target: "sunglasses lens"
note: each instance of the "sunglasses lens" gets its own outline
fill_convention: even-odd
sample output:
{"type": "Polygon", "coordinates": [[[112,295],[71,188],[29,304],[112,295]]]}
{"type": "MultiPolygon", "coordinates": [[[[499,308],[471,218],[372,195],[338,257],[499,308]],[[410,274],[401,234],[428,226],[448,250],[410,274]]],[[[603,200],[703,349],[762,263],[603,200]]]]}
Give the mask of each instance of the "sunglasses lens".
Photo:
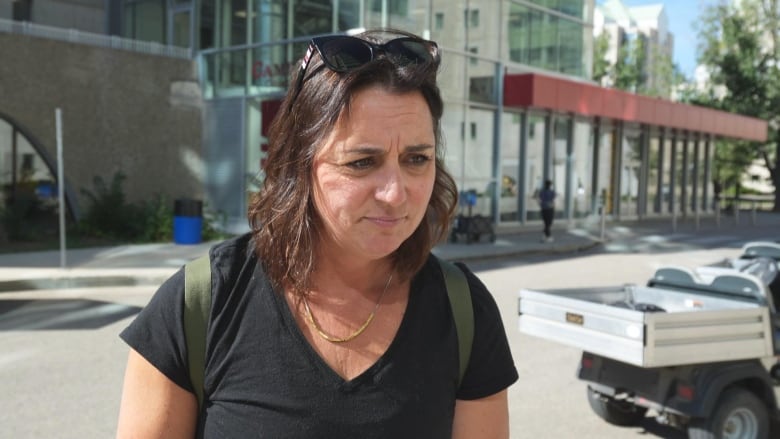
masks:
{"type": "Polygon", "coordinates": [[[431,52],[432,47],[429,43],[410,39],[399,39],[390,41],[386,45],[386,52],[395,58],[396,62],[403,64],[413,64],[431,62],[435,59],[431,52]]]}
{"type": "Polygon", "coordinates": [[[367,63],[372,60],[372,55],[371,48],[361,40],[356,38],[339,38],[326,41],[319,47],[323,59],[330,69],[339,72],[345,72],[367,63]]]}

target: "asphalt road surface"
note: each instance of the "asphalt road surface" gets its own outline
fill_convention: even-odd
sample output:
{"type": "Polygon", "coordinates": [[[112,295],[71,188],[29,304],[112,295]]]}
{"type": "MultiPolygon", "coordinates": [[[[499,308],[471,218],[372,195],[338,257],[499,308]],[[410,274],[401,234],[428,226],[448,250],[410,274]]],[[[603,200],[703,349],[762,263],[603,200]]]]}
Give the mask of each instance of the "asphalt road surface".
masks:
{"type": "MultiPolygon", "coordinates": [[[[127,348],[116,336],[150,298],[153,288],[134,287],[7,293],[0,294],[0,306],[6,311],[0,314],[0,438],[111,438],[114,434],[127,348]]],[[[517,329],[517,292],[523,287],[536,289],[644,283],[660,265],[677,264],[691,267],[738,255],[738,245],[720,247],[694,248],[687,247],[671,251],[643,253],[595,251],[582,254],[519,260],[477,262],[470,264],[493,293],[500,307],[520,377],[520,381],[510,388],[511,438],[676,438],[685,436],[648,418],[642,427],[624,428],[609,425],[592,413],[585,396],[585,384],[575,377],[580,354],[578,350],[522,334],[517,329]]]]}

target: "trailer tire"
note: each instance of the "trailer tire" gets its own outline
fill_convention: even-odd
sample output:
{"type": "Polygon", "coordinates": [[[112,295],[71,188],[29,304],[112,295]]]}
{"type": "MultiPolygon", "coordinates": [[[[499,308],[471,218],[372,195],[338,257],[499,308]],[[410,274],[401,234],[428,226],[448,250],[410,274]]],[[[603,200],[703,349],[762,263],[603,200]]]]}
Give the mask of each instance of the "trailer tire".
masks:
{"type": "Polygon", "coordinates": [[[711,416],[707,418],[693,418],[688,427],[688,438],[693,439],[723,439],[736,438],[767,439],[769,435],[769,414],[763,401],[750,391],[739,387],[732,387],[725,390],[719,397],[711,416]]]}
{"type": "Polygon", "coordinates": [[[637,406],[628,402],[618,400],[598,392],[588,386],[587,391],[588,401],[593,411],[600,417],[608,423],[619,426],[637,426],[644,418],[647,412],[647,408],[637,406]]]}

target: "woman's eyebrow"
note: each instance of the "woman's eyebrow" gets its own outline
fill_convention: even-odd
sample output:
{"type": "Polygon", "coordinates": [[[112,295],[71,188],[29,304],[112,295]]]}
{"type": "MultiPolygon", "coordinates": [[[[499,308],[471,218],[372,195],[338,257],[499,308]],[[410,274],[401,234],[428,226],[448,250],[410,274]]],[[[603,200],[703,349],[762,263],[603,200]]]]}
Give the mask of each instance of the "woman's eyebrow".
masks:
{"type": "Polygon", "coordinates": [[[405,150],[405,151],[410,152],[420,152],[432,149],[434,149],[434,146],[429,144],[417,144],[419,145],[414,145],[408,146],[405,150]]]}
{"type": "MultiPolygon", "coordinates": [[[[382,148],[370,146],[358,146],[345,150],[345,154],[356,154],[369,155],[384,154],[386,150],[382,148]]],[[[418,144],[416,145],[411,145],[404,148],[402,152],[420,152],[432,149],[434,149],[434,146],[429,144],[418,144]]]]}

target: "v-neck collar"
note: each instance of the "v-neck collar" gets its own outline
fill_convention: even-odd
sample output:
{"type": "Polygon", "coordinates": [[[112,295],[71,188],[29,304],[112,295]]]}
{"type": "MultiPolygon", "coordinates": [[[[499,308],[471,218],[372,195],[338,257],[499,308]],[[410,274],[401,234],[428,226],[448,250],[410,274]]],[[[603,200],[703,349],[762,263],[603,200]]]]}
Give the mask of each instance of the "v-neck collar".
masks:
{"type": "Polygon", "coordinates": [[[332,382],[335,386],[344,391],[351,391],[364,383],[374,381],[398,349],[398,345],[406,339],[411,314],[416,309],[418,300],[415,293],[418,282],[415,275],[410,284],[410,290],[406,307],[401,322],[395,335],[385,351],[374,363],[354,378],[347,380],[335,371],[319,354],[304,335],[299,327],[290,307],[282,292],[278,291],[269,285],[268,289],[274,297],[277,312],[283,324],[287,326],[288,332],[294,341],[297,348],[302,350],[312,361],[328,380],[332,382]]]}

